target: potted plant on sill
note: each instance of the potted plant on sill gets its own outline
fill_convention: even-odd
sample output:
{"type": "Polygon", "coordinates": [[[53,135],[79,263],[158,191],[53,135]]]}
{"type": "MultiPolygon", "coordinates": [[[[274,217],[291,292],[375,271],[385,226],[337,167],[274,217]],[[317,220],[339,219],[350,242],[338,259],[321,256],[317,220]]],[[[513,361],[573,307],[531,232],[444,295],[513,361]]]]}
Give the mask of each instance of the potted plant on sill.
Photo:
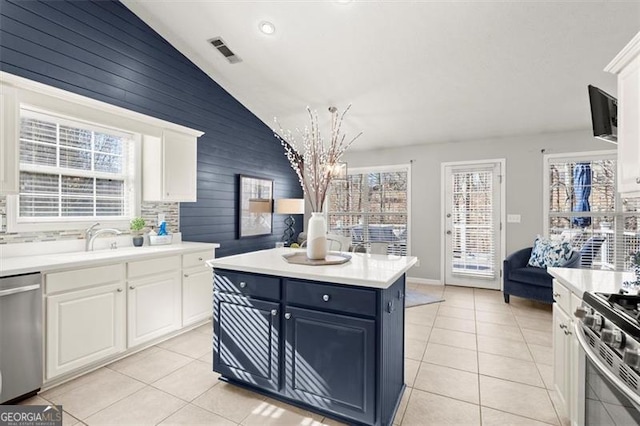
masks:
{"type": "Polygon", "coordinates": [[[136,217],[131,220],[130,224],[130,228],[132,232],[133,240],[133,245],[136,247],[142,247],[144,239],[143,241],[142,231],[145,226],[145,220],[141,217],[136,217]]]}

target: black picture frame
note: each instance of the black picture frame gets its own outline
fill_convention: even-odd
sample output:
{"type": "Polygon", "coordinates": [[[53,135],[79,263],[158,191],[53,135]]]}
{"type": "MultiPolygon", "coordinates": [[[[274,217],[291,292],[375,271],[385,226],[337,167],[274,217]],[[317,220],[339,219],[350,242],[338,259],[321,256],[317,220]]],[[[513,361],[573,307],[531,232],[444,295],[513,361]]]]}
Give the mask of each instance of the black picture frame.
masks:
{"type": "Polygon", "coordinates": [[[240,174],[238,181],[238,239],[249,238],[273,234],[273,180],[257,176],[244,175],[240,174]]]}

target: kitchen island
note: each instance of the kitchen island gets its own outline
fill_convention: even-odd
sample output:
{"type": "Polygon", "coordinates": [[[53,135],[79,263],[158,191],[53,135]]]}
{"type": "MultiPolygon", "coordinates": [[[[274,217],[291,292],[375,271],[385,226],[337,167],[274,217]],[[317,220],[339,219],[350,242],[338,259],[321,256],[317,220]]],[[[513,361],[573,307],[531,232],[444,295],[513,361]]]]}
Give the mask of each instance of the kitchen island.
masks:
{"type": "Polygon", "coordinates": [[[418,260],[413,257],[407,257],[353,253],[350,261],[342,265],[320,266],[289,264],[282,255],[292,253],[293,249],[270,249],[212,260],[207,263],[214,268],[214,371],[221,373],[221,379],[352,424],[391,425],[404,390],[404,310],[405,274],[418,260]]]}

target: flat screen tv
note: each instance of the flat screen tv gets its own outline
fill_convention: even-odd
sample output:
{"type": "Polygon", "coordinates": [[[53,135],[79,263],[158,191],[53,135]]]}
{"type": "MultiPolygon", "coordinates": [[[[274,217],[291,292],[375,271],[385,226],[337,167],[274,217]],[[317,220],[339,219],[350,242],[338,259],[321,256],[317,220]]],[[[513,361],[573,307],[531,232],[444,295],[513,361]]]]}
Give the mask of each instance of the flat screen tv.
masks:
{"type": "Polygon", "coordinates": [[[600,89],[589,84],[588,88],[590,101],[592,121],[594,137],[608,142],[617,143],[617,100],[613,97],[600,89]]]}

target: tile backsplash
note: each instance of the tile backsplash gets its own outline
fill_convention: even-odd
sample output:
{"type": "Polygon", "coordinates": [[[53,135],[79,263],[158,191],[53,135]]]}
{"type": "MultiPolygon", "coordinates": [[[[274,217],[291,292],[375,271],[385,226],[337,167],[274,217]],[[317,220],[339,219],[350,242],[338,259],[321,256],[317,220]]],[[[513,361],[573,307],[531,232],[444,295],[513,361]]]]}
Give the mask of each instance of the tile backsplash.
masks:
{"type": "MultiPolygon", "coordinates": [[[[0,232],[0,244],[53,241],[75,239],[79,239],[83,238],[84,228],[76,230],[30,232],[10,233],[6,231],[6,223],[4,223],[0,232]]],[[[167,226],[168,233],[178,233],[180,228],[179,203],[147,202],[141,203],[141,216],[145,219],[148,229],[152,226],[157,227],[157,217],[159,213],[164,213],[167,226]]],[[[0,215],[6,219],[6,196],[0,196],[0,215]]],[[[121,230],[125,233],[129,232],[128,228],[121,230]]]]}

